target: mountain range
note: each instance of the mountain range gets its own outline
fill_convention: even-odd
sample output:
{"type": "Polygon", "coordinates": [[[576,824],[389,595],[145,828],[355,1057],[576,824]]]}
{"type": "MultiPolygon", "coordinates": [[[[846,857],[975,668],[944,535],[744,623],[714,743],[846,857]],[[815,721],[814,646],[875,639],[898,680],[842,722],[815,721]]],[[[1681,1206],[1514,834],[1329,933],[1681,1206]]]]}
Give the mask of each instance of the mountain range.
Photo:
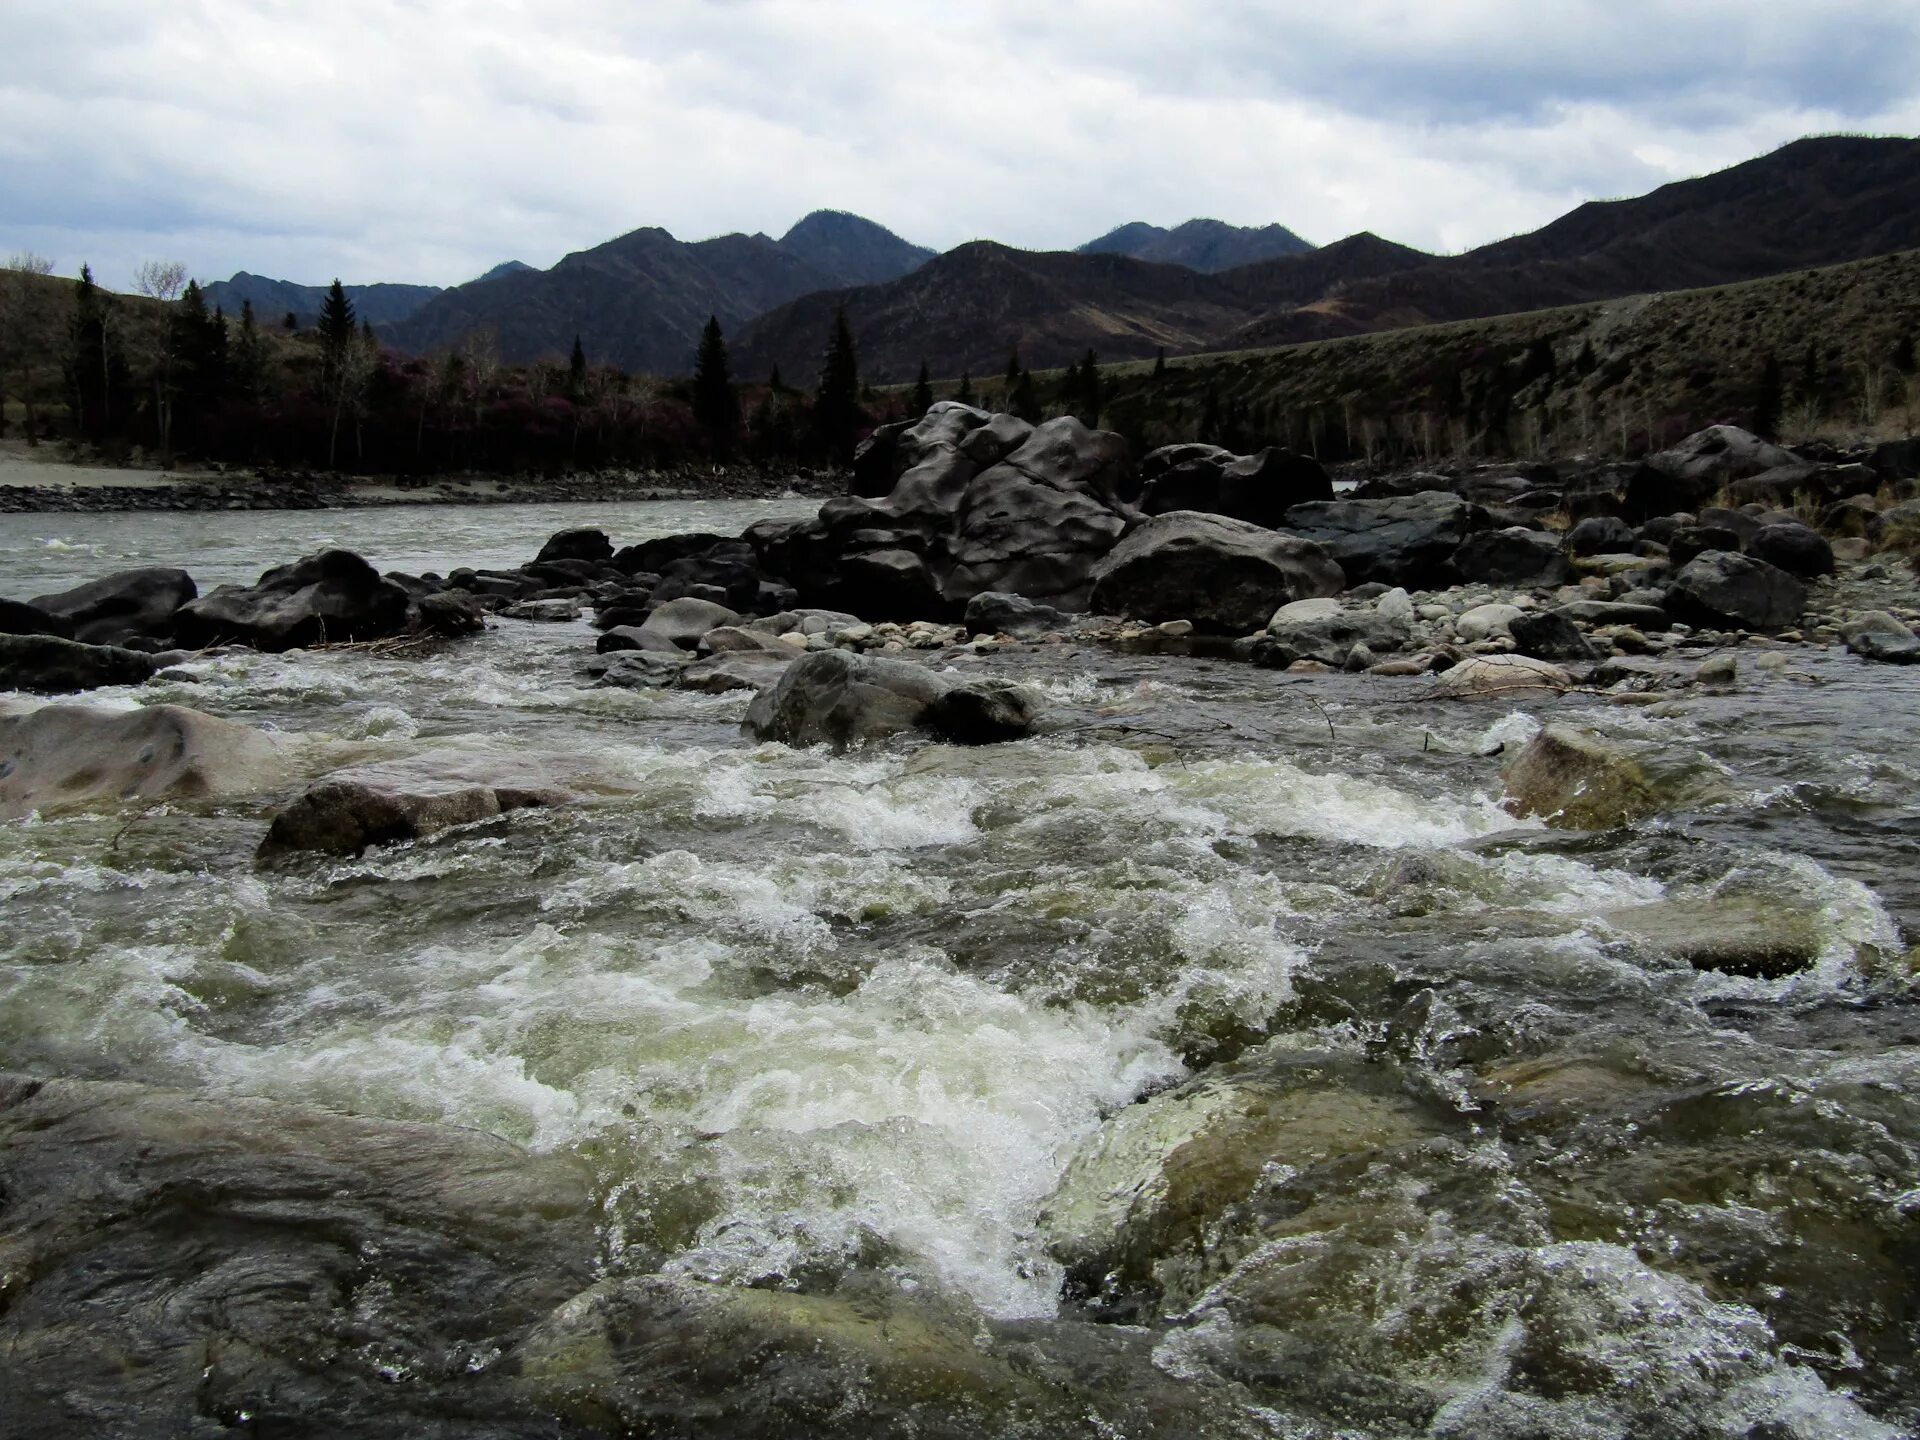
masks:
{"type": "Polygon", "coordinates": [[[734,342],[737,372],[806,374],[832,310],[844,305],[866,378],[879,382],[911,380],[923,360],[939,376],[999,374],[1012,348],[1033,369],[1066,365],[1091,349],[1104,360],[1142,359],[1157,352],[1246,349],[1740,281],[1920,247],[1920,139],[1840,137],[1807,138],[1723,171],[1662,187],[1640,198],[1587,203],[1537,231],[1450,257],[1427,255],[1364,233],[1319,249],[1208,274],[1107,254],[1037,254],[978,244],[961,247],[895,281],[798,299],[755,319],[734,342]]]}
{"type": "MultiPolygon", "coordinates": [[[[863,377],[881,383],[910,380],[923,362],[939,377],[999,375],[1014,350],[1030,368],[1059,367],[1091,350],[1104,360],[1251,348],[1731,282],[1920,247],[1920,140],[1823,136],[1632,199],[1588,202],[1541,229],[1452,256],[1434,256],[1363,232],[1317,249],[1283,226],[1239,227],[1200,218],[1170,229],[1134,221],[1070,251],[1030,252],[979,239],[939,255],[861,217],[833,210],[811,213],[781,237],[735,234],[687,243],[658,228],[641,228],[537,270],[511,262],[452,289],[390,285],[347,287],[359,311],[394,348],[424,354],[485,330],[507,362],[564,356],[578,334],[592,362],[669,375],[686,373],[707,317],[719,318],[739,377],[760,379],[775,366],[796,382],[811,378],[836,310],[844,307],[857,342],[863,377]]],[[[242,274],[208,288],[208,299],[234,312],[246,297],[263,317],[315,314],[324,290],[242,274]]]]}

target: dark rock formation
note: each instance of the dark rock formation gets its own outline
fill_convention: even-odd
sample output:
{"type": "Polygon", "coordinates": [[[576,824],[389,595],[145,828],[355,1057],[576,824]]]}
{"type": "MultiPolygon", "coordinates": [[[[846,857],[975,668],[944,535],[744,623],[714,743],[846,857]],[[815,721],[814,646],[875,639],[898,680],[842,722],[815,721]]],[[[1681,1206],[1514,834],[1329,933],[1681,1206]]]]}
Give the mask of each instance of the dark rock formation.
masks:
{"type": "Polygon", "coordinates": [[[270,651],[282,651],[321,643],[374,639],[398,633],[407,623],[410,598],[403,587],[383,577],[357,553],[329,548],[289,565],[267,570],[253,587],[223,586],[181,608],[176,617],[176,634],[183,645],[198,646],[235,641],[270,651]]]}
{"type": "Polygon", "coordinates": [[[115,685],[137,685],[149,679],[159,667],[149,655],[121,647],[85,644],[48,635],[0,635],[0,689],[20,690],[43,694],[61,694],[115,685]]]}
{"type": "Polygon", "coordinates": [[[1223,516],[1174,511],[1142,523],[1094,567],[1091,603],[1096,610],[1155,621],[1186,619],[1204,630],[1243,635],[1262,629],[1279,606],[1298,599],[1338,594],[1346,582],[1342,570],[1318,544],[1223,516]]]}
{"type": "Polygon", "coordinates": [[[918,729],[958,743],[987,743],[1017,738],[1031,732],[1040,704],[1032,692],[1002,680],[980,679],[956,684],[913,662],[832,650],[811,652],[792,663],[776,682],[756,694],[741,727],[750,737],[798,746],[828,744],[837,749],[918,729]]]}
{"type": "Polygon", "coordinates": [[[186,571],[167,567],[144,567],[116,573],[57,594],[38,596],[27,602],[37,609],[62,618],[71,623],[71,638],[93,645],[119,645],[134,637],[167,638],[173,634],[173,618],[178,610],[197,596],[197,587],[186,571]]]}
{"type": "Polygon", "coordinates": [[[1760,630],[1780,629],[1797,622],[1806,607],[1806,588],[1799,579],[1763,561],[1739,554],[1715,551],[1700,555],[1680,570],[1668,591],[1668,610],[1689,623],[1760,630]]]}
{"type": "Polygon", "coordinates": [[[1375,500],[1339,500],[1293,507],[1285,516],[1285,529],[1320,545],[1342,568],[1350,585],[1373,581],[1410,588],[1440,588],[1453,582],[1452,557],[1476,527],[1474,509],[1455,495],[1425,491],[1412,496],[1375,500]]]}

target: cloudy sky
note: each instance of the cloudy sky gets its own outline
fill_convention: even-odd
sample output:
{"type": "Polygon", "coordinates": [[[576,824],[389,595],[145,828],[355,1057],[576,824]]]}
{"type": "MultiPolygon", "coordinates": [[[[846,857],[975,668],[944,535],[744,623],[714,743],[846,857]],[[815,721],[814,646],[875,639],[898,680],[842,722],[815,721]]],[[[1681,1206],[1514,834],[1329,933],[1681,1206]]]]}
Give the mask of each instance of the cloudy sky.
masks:
{"type": "Polygon", "coordinates": [[[1453,251],[1541,224],[1587,197],[1630,194],[1739,161],[1812,131],[1920,134],[1920,7],[1911,0],[1276,0],[972,0],[962,5],[886,0],[250,0],[7,0],[0,67],[0,253],[32,248],[69,275],[86,259],[107,284],[126,284],[141,258],[178,258],[203,280],[244,269],[301,281],[457,283],[508,257],[540,265],[643,224],[693,239],[731,230],[780,232],[811,208],[850,208],[935,248],[985,236],[1028,247],[1070,247],[1131,218],[1171,224],[1195,215],[1288,226],[1319,243],[1365,228],[1425,248],[1453,251]]]}

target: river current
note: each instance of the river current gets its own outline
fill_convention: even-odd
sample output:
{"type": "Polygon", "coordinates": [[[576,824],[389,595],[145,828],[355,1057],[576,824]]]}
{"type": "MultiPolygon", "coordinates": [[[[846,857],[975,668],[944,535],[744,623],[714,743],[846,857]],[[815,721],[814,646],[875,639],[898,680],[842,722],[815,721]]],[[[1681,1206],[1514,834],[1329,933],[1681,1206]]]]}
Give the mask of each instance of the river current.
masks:
{"type": "MultiPolygon", "coordinates": [[[[968,1344],[1039,1398],[919,1399],[904,1433],[1032,1434],[1898,1436],[1920,1415],[1920,1023],[1908,953],[1920,921],[1920,674],[1801,648],[1732,689],[1647,703],[1430,703],[1419,680],[1288,676],[1220,662],[1041,644],[933,662],[1031,681],[1069,722],[1044,738],[970,751],[916,740],[838,756],[743,740],[744,696],[597,688],[580,674],[591,628],[500,620],[484,635],[417,657],[364,651],[209,655],[97,704],[176,703],[285,733],[297,772],[270,798],[0,824],[0,1068],[479,1131],[582,1174],[595,1284],[641,1279],[722,1294],[936,1296],[968,1344]],[[452,753],[575,784],[589,799],[343,860],[255,861],[267,815],[305,780],[348,763],[452,753]],[[1563,719],[1695,777],[1684,803],[1600,835],[1552,830],[1502,811],[1498,752],[1563,719]],[[1647,935],[1682,927],[1799,926],[1813,963],[1777,980],[1695,968],[1647,935]]],[[[594,523],[620,543],[805,510],[803,501],[192,515],[0,515],[0,593],[22,598],[135,564],[182,564],[207,589],[334,542],[405,571],[524,563],[554,529],[594,523]]],[[[605,1394],[525,1433],[722,1433],[789,1380],[746,1366],[662,1414],[605,1394]]],[[[462,1410],[460,1369],[417,1354],[386,1378],[422,1434],[462,1410]]],[[[824,1435],[886,1429],[878,1402],[810,1425],[824,1435]]],[[[851,1388],[905,1384],[870,1357],[851,1388]]]]}

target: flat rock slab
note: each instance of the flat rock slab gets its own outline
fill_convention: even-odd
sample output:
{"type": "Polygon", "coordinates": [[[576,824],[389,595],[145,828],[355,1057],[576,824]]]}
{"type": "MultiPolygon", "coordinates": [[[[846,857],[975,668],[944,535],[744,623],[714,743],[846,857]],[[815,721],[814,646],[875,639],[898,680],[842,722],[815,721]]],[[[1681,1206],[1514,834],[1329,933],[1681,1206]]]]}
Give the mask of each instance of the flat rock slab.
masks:
{"type": "Polygon", "coordinates": [[[283,779],[286,767],[281,744],[267,733],[179,706],[160,705],[124,710],[78,705],[50,704],[0,714],[0,819],[108,807],[132,801],[210,798],[256,792],[283,779]]]}

